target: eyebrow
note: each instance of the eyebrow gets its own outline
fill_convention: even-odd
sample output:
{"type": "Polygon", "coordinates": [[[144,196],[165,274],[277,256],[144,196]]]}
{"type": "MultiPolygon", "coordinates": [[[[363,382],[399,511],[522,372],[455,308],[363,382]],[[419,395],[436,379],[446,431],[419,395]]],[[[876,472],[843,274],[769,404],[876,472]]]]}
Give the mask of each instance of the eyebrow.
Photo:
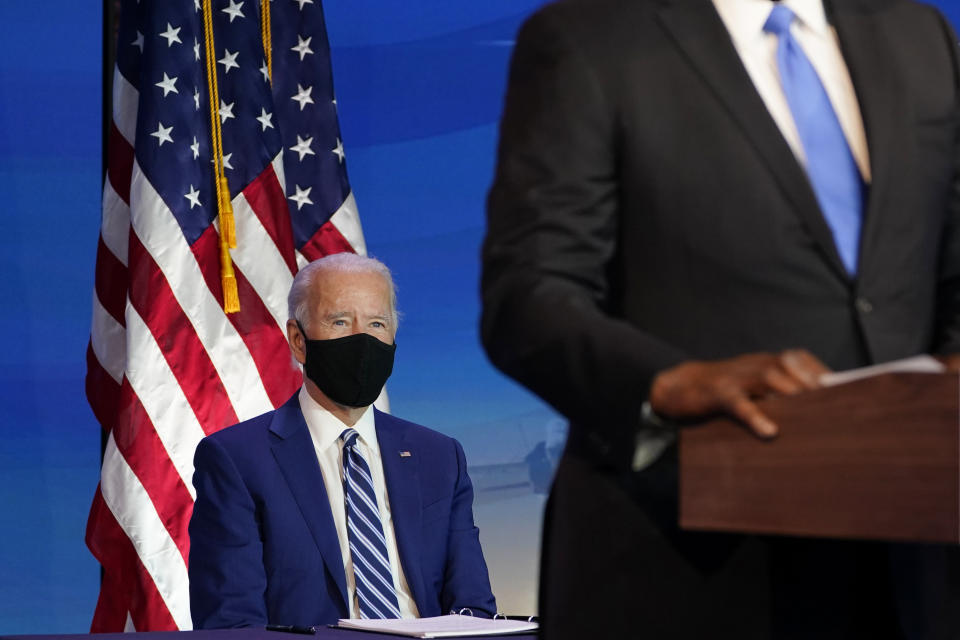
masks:
{"type": "MultiPolygon", "coordinates": [[[[353,312],[343,311],[327,313],[324,318],[328,320],[332,320],[354,316],[353,312]]],[[[369,316],[372,319],[390,321],[393,317],[389,314],[376,314],[369,316]]]]}

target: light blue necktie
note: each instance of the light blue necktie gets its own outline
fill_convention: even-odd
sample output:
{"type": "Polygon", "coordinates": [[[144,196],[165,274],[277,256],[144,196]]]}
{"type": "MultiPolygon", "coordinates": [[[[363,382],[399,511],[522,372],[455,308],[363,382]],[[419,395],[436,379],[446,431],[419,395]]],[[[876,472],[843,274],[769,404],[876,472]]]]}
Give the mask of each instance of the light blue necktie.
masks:
{"type": "Polygon", "coordinates": [[[340,436],[343,446],[344,487],[349,540],[360,618],[401,618],[379,511],[369,466],[357,447],[358,431],[348,427],[340,436]]]}
{"type": "Polygon", "coordinates": [[[830,228],[841,259],[849,274],[856,274],[864,195],[864,183],[833,107],[816,71],[790,32],[790,26],[796,16],[788,7],[778,3],[773,8],[764,26],[764,30],[777,35],[779,39],[776,56],[783,91],[794,118],[807,161],[807,173],[824,216],[830,228]]]}

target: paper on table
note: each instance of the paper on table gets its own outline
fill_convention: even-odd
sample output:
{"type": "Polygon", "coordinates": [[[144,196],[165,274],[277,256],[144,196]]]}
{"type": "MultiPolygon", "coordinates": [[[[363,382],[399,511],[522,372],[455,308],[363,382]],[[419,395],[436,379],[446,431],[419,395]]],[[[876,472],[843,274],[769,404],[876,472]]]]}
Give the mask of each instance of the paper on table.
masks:
{"type": "Polygon", "coordinates": [[[820,381],[823,386],[833,386],[887,373],[942,373],[947,370],[942,363],[928,355],[920,355],[912,357],[840,372],[832,372],[821,375],[820,381]]]}
{"type": "Polygon", "coordinates": [[[496,635],[534,631],[539,627],[537,623],[511,620],[478,618],[466,615],[451,614],[444,616],[410,619],[340,619],[336,628],[352,629],[421,638],[443,638],[450,637],[496,635]]]}

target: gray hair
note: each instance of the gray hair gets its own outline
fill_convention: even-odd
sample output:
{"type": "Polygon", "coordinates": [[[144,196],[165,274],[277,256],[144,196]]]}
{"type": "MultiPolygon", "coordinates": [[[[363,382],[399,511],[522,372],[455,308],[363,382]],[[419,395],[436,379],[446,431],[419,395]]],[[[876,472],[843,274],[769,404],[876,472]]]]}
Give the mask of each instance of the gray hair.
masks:
{"type": "Polygon", "coordinates": [[[389,288],[391,313],[395,331],[399,320],[396,297],[396,288],[389,268],[382,262],[374,258],[349,252],[343,252],[324,256],[304,266],[295,276],[288,295],[288,316],[305,327],[310,325],[309,293],[319,273],[332,271],[358,273],[376,273],[383,277],[389,288]]]}

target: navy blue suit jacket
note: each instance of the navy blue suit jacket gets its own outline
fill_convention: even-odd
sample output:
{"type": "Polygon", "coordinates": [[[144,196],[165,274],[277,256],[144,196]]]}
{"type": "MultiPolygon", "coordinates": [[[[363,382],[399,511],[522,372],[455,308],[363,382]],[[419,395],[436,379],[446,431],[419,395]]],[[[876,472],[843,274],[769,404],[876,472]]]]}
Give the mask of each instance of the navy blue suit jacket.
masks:
{"type": "MultiPolygon", "coordinates": [[[[196,451],[194,485],[198,494],[189,527],[191,544],[189,568],[191,609],[195,629],[283,624],[306,625],[328,624],[349,616],[345,575],[339,543],[314,447],[296,394],[280,408],[202,439],[196,451]]],[[[420,616],[436,616],[468,606],[477,614],[494,614],[495,604],[472,513],[473,492],[461,446],[452,438],[375,410],[375,423],[400,560],[420,616]]]]}

